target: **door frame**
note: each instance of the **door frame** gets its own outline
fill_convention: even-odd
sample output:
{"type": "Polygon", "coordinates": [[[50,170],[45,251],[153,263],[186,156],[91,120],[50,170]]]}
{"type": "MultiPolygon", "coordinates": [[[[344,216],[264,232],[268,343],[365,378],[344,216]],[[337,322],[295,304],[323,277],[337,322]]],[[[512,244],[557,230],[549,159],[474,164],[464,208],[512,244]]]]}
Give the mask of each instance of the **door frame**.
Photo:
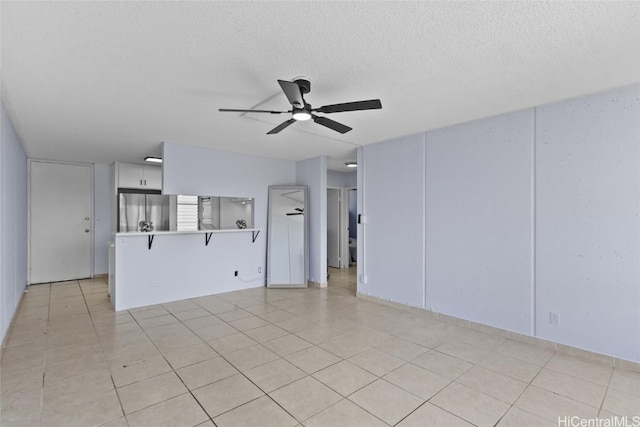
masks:
{"type": "MultiPolygon", "coordinates": [[[[344,190],[346,203],[345,204],[344,214],[346,219],[346,223],[345,234],[343,242],[346,252],[348,256],[348,260],[346,268],[349,268],[351,265],[350,261],[349,240],[349,198],[349,194],[352,190],[356,190],[356,217],[357,215],[357,197],[358,189],[357,185],[352,187],[346,187],[344,190]]],[[[356,220],[356,228],[355,232],[356,236],[356,242],[359,238],[358,229],[358,225],[356,220]]],[[[356,259],[356,266],[358,262],[358,259],[356,259]]]]}
{"type": "MultiPolygon", "coordinates": [[[[339,222],[338,227],[339,233],[338,237],[339,247],[338,251],[339,261],[339,267],[340,269],[344,268],[345,259],[344,244],[344,205],[344,188],[340,187],[331,186],[327,186],[327,198],[329,190],[338,190],[339,198],[339,211],[338,220],[339,222]]],[[[328,266],[328,241],[327,244],[327,253],[325,257],[327,258],[327,268],[328,266]]],[[[327,211],[327,222],[328,220],[328,209],[327,211]]]]}
{"type": "Polygon", "coordinates": [[[91,177],[90,196],[91,200],[90,205],[90,255],[90,277],[94,279],[94,266],[95,262],[94,258],[95,220],[94,214],[95,206],[94,191],[95,193],[95,172],[93,163],[88,163],[64,161],[58,161],[33,158],[29,158],[27,165],[27,248],[28,252],[27,261],[27,285],[32,285],[31,278],[31,167],[33,162],[38,163],[45,163],[76,166],[89,166],[91,173],[91,177]]]}

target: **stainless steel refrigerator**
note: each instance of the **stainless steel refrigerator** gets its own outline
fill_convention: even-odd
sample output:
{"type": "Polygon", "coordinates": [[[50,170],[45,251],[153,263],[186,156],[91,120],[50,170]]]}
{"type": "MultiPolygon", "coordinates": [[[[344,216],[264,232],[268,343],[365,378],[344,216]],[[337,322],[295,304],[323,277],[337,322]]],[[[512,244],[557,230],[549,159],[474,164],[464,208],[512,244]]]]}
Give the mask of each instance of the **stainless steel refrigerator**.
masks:
{"type": "Polygon", "coordinates": [[[170,227],[170,196],[161,194],[158,192],[145,192],[126,190],[128,191],[120,191],[118,195],[118,232],[160,231],[169,231],[170,227]],[[153,229],[148,229],[150,225],[153,229]]]}

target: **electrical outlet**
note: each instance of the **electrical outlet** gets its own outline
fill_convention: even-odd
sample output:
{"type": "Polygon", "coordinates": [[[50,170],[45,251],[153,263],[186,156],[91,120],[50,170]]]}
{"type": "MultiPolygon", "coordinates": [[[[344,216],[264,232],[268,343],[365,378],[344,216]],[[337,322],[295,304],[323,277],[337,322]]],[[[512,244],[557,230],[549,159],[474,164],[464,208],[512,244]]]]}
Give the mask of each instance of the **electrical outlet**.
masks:
{"type": "Polygon", "coordinates": [[[237,269],[234,273],[234,277],[235,275],[237,278],[238,274],[238,272],[237,269]]]}
{"type": "Polygon", "coordinates": [[[549,312],[549,323],[554,326],[559,326],[559,314],[554,312],[549,312]]]}
{"type": "Polygon", "coordinates": [[[261,274],[261,269],[262,271],[261,267],[258,267],[258,274],[261,274]]]}

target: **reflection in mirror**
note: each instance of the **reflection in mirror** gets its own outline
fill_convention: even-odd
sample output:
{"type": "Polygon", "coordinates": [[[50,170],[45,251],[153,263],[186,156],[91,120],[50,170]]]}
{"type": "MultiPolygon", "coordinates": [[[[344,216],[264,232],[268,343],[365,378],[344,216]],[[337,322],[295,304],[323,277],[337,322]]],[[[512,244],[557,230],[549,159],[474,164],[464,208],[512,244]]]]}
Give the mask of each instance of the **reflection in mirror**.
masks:
{"type": "Polygon", "coordinates": [[[118,205],[117,232],[164,231],[170,230],[170,197],[162,195],[158,192],[145,192],[133,190],[118,190],[118,205]]]}
{"type": "Polygon", "coordinates": [[[307,247],[306,230],[306,219],[307,207],[306,186],[269,186],[268,228],[268,246],[267,287],[307,287],[306,260],[307,247]]]}
{"type": "Polygon", "coordinates": [[[253,228],[253,210],[254,198],[230,197],[194,196],[176,195],[175,199],[176,207],[176,218],[175,227],[169,230],[174,231],[217,230],[240,229],[253,228]]]}
{"type": "Polygon", "coordinates": [[[226,197],[179,195],[163,195],[159,193],[120,191],[118,197],[118,232],[138,232],[219,230],[242,229],[252,229],[254,225],[254,199],[246,197],[226,197]]]}

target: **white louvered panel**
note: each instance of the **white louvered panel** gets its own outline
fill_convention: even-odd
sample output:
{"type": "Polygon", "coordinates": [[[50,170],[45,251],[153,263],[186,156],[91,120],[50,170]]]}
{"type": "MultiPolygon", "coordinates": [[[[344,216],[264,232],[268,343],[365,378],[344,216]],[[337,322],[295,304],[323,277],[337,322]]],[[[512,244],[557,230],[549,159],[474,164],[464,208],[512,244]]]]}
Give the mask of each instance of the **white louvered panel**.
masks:
{"type": "Polygon", "coordinates": [[[177,195],[177,231],[189,231],[198,230],[198,196],[191,196],[177,195]]]}

